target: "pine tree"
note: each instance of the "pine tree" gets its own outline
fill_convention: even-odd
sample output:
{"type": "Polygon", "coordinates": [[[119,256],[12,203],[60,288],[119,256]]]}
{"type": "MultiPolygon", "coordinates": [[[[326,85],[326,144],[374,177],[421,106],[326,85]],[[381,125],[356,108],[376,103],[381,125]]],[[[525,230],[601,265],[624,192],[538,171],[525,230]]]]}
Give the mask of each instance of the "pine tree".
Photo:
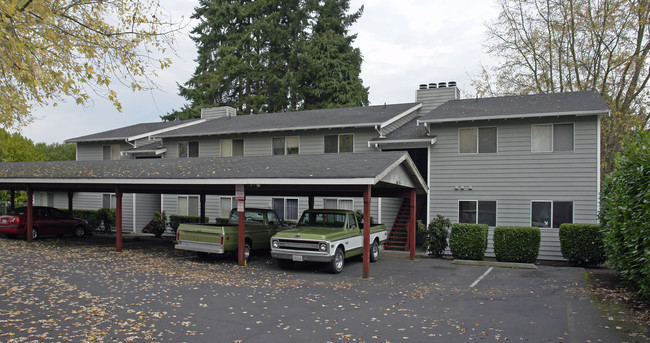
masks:
{"type": "Polygon", "coordinates": [[[357,37],[348,35],[347,30],[361,15],[361,10],[348,16],[349,0],[330,0],[324,1],[302,0],[216,0],[201,0],[193,16],[201,22],[191,31],[198,50],[197,67],[193,75],[180,89],[180,93],[191,103],[161,118],[166,120],[194,118],[200,116],[200,108],[227,105],[235,107],[239,114],[250,114],[287,111],[301,109],[367,105],[368,89],[364,87],[359,77],[362,58],[359,50],[352,47],[351,43],[357,37]]]}

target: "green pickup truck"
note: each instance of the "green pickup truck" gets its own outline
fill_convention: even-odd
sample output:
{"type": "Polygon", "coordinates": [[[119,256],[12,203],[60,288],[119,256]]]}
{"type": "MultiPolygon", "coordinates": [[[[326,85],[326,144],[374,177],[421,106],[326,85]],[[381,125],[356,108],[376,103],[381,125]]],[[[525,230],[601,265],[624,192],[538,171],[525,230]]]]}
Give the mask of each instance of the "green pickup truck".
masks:
{"type": "MultiPolygon", "coordinates": [[[[238,248],[238,234],[239,212],[234,208],[230,213],[228,225],[206,224],[195,224],[183,223],[178,227],[175,248],[181,250],[196,251],[199,255],[208,254],[222,254],[228,252],[236,253],[238,248]]],[[[245,212],[245,249],[244,256],[247,261],[252,250],[268,250],[270,238],[280,230],[287,229],[274,210],[247,208],[245,212]]]]}
{"type": "MultiPolygon", "coordinates": [[[[278,261],[282,268],[288,267],[294,262],[312,261],[328,263],[330,273],[340,273],[343,269],[345,258],[362,254],[363,242],[363,228],[357,221],[356,212],[345,210],[333,210],[321,209],[319,210],[308,210],[303,213],[295,229],[291,229],[279,232],[271,238],[271,256],[278,261]]],[[[387,237],[386,227],[382,224],[370,227],[370,262],[376,262],[379,256],[379,247],[384,244],[387,237]]]]}

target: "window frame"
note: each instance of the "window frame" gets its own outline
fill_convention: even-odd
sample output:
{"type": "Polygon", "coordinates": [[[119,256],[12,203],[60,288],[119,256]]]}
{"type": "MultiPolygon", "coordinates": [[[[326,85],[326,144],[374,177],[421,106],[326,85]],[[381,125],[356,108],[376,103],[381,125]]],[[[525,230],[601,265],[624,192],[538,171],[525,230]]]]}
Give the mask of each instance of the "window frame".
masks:
{"type": "Polygon", "coordinates": [[[576,128],[575,122],[559,122],[556,123],[531,124],[531,128],[530,132],[531,136],[530,141],[530,151],[533,153],[552,153],[575,152],[575,132],[576,128]],[[555,141],[555,134],[556,126],[560,125],[572,125],[572,142],[570,150],[556,150],[555,141]],[[550,126],[550,150],[534,150],[535,145],[533,143],[533,133],[534,127],[541,127],[544,126],[550,126]]]}
{"type": "Polygon", "coordinates": [[[116,194],[114,193],[103,193],[102,196],[102,208],[107,208],[112,209],[116,208],[116,194]],[[108,207],[105,206],[106,202],[106,197],[108,197],[108,201],[109,205],[108,207]]]}
{"type": "Polygon", "coordinates": [[[323,135],[323,153],[354,153],[355,149],[354,148],[354,133],[342,133],[340,134],[323,135]],[[341,152],[341,142],[342,136],[350,136],[351,138],[351,151],[347,151],[341,152]],[[337,137],[337,141],[336,152],[332,151],[327,152],[329,151],[326,150],[327,146],[326,141],[327,137],[333,137],[335,136],[337,137]]]}
{"type": "Polygon", "coordinates": [[[233,157],[244,156],[245,154],[245,140],[242,138],[238,139],[221,139],[220,142],[220,156],[223,157],[233,157]],[[235,141],[241,141],[242,149],[242,154],[240,155],[236,155],[234,154],[235,150],[235,141]],[[229,142],[229,145],[230,149],[227,155],[224,155],[224,142],[229,142]]]}
{"type": "Polygon", "coordinates": [[[349,210],[354,210],[355,203],[354,202],[354,198],[323,198],[323,209],[343,209],[341,206],[341,202],[345,201],[349,201],[351,204],[351,209],[349,210]],[[336,208],[332,208],[326,207],[326,202],[328,201],[336,201],[336,208]]]}
{"type": "MultiPolygon", "coordinates": [[[[554,214],[555,210],[555,203],[571,203],[571,219],[570,224],[575,222],[575,200],[531,200],[529,208],[530,212],[529,222],[531,226],[537,227],[541,229],[558,229],[561,224],[556,227],[555,222],[554,214]],[[543,227],[533,224],[533,203],[550,203],[550,227],[543,227]]],[[[569,223],[568,221],[564,223],[569,223]]]]}
{"type": "Polygon", "coordinates": [[[193,195],[178,195],[177,198],[177,215],[186,216],[195,216],[195,217],[199,216],[201,211],[200,207],[201,207],[199,196],[193,195]],[[197,203],[197,205],[196,209],[197,213],[195,214],[191,214],[190,211],[190,199],[196,199],[197,203]],[[181,198],[185,198],[185,203],[186,201],[184,215],[181,211],[180,200],[181,198]]]}
{"type": "Polygon", "coordinates": [[[494,213],[494,225],[486,224],[490,227],[494,227],[498,226],[498,200],[481,200],[463,199],[458,201],[457,207],[458,219],[458,223],[466,223],[461,221],[461,217],[460,213],[461,207],[461,202],[474,202],[476,210],[475,215],[475,219],[474,223],[468,223],[471,224],[482,224],[484,223],[479,223],[480,211],[481,208],[480,205],[481,202],[490,202],[494,203],[495,212],[494,213]]]}
{"type": "Polygon", "coordinates": [[[289,197],[271,197],[271,208],[276,211],[280,220],[299,221],[300,217],[299,205],[300,206],[299,198],[289,197]],[[296,213],[295,217],[287,218],[287,207],[288,201],[295,201],[296,205],[296,213]],[[275,207],[276,200],[282,200],[283,205],[282,216],[275,207]]]}
{"type": "Polygon", "coordinates": [[[199,156],[199,142],[197,141],[181,141],[177,143],[177,157],[180,158],[198,158],[199,156]],[[196,156],[192,156],[191,152],[193,151],[192,146],[195,145],[196,151],[196,156]]]}
{"type": "Polygon", "coordinates": [[[282,137],[273,137],[272,140],[272,155],[283,155],[300,154],[300,136],[284,136],[282,137]],[[276,154],[275,141],[277,139],[282,139],[283,147],[283,153],[281,154],[276,154]],[[297,145],[295,148],[297,148],[297,153],[291,153],[290,154],[289,149],[293,149],[294,147],[289,147],[288,143],[290,139],[296,139],[297,141],[297,145]]]}
{"type": "Polygon", "coordinates": [[[118,144],[113,144],[109,145],[103,145],[102,148],[102,160],[120,160],[121,158],[121,146],[118,144]],[[107,157],[107,148],[109,149],[108,154],[109,152],[109,158],[105,158],[107,157]]]}
{"type": "Polygon", "coordinates": [[[458,154],[463,155],[493,154],[498,154],[498,144],[499,130],[497,125],[492,126],[486,126],[466,127],[462,127],[458,128],[458,154]],[[481,152],[481,129],[492,129],[493,127],[495,135],[494,138],[494,151],[486,152],[481,152]],[[466,130],[471,130],[475,132],[475,140],[476,142],[475,151],[471,152],[463,152],[461,148],[461,132],[466,130]]]}

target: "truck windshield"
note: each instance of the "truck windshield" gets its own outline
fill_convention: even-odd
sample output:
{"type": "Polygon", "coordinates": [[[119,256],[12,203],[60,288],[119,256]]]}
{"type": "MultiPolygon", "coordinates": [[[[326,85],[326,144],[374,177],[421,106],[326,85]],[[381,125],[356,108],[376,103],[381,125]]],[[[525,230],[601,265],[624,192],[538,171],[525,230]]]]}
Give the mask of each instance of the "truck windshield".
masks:
{"type": "Polygon", "coordinates": [[[345,224],[346,214],[344,213],[333,213],[311,212],[304,212],[299,222],[299,225],[306,226],[315,226],[324,227],[339,228],[343,228],[345,224]]]}

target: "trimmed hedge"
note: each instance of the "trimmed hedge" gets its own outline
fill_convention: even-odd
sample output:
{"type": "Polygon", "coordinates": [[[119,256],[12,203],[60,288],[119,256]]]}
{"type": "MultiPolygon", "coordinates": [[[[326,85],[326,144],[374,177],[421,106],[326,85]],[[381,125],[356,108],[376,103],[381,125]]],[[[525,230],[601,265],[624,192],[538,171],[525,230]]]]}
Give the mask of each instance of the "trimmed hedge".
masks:
{"type": "MultiPolygon", "coordinates": [[[[201,217],[199,216],[190,216],[174,215],[170,215],[169,218],[169,224],[172,228],[175,232],[176,231],[181,223],[201,223],[201,217]]],[[[209,217],[205,217],[205,222],[208,223],[209,221],[209,217]]]]}
{"type": "Polygon", "coordinates": [[[487,246],[488,229],[488,225],[482,224],[470,224],[454,223],[451,228],[451,232],[449,238],[449,246],[454,259],[477,260],[483,260],[487,246]]]}
{"type": "Polygon", "coordinates": [[[603,263],[607,260],[603,240],[603,236],[599,225],[593,224],[573,224],[565,223],[560,226],[559,230],[559,234],[562,256],[570,262],[577,265],[598,265],[603,263]]]}
{"type": "Polygon", "coordinates": [[[419,232],[424,234],[423,247],[430,254],[435,257],[441,257],[448,246],[448,238],[449,234],[448,230],[451,225],[451,221],[439,214],[426,226],[419,220],[417,228],[419,232]]]}
{"type": "Polygon", "coordinates": [[[522,226],[504,226],[502,227],[496,227],[494,231],[493,241],[494,245],[494,250],[497,261],[504,262],[533,263],[536,261],[539,254],[541,238],[541,233],[538,227],[522,226]]]}

